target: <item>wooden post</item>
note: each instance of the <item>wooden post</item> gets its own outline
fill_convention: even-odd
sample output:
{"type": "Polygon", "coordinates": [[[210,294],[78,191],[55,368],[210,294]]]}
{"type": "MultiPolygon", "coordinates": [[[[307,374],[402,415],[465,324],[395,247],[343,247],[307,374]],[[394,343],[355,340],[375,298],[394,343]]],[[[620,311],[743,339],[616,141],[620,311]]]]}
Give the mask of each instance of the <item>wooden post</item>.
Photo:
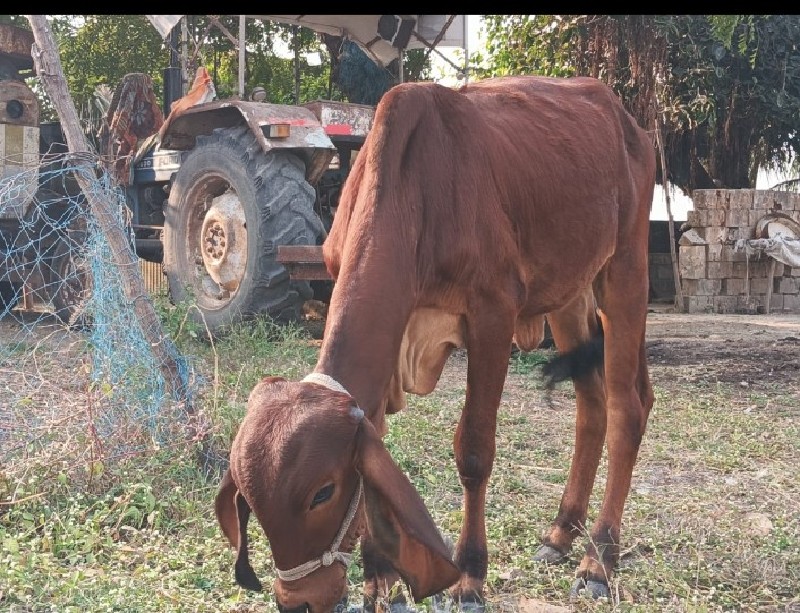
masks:
{"type": "Polygon", "coordinates": [[[766,295],[765,314],[770,314],[771,308],[771,300],[773,292],[774,278],[775,269],[776,265],[776,260],[771,257],[768,269],[767,282],[768,280],[766,295]]]}
{"type": "Polygon", "coordinates": [[[749,266],[750,258],[749,254],[746,253],[746,270],[745,287],[746,305],[748,309],[750,306],[750,270],[749,266]]]}
{"type": "Polygon", "coordinates": [[[294,54],[293,68],[294,74],[294,89],[295,97],[294,104],[299,106],[300,102],[300,37],[299,26],[293,24],[292,29],[292,43],[294,54]]]}
{"type": "Polygon", "coordinates": [[[245,100],[245,79],[246,57],[245,53],[246,45],[246,15],[239,15],[239,26],[238,49],[238,93],[241,100],[245,100]]]}
{"type": "MultiPolygon", "coordinates": [[[[144,335],[157,360],[166,384],[175,399],[179,401],[187,401],[187,393],[177,363],[167,349],[160,321],[145,287],[140,271],[137,257],[130,246],[129,237],[123,228],[118,225],[113,203],[107,201],[95,194],[89,177],[95,175],[95,163],[97,158],[90,150],[80,125],[77,113],[69,93],[52,32],[45,15],[27,15],[34,35],[32,54],[38,75],[58,114],[68,147],[76,165],[83,165],[86,172],[76,172],[75,176],[88,202],[91,212],[109,243],[114,261],[118,269],[126,299],[131,303],[144,335]]],[[[186,406],[190,414],[194,413],[192,406],[186,406]]]]}
{"type": "Polygon", "coordinates": [[[676,249],[673,217],[671,209],[671,201],[668,188],[667,171],[667,165],[665,157],[660,124],[656,117],[655,126],[655,131],[657,146],[658,146],[662,172],[662,186],[665,197],[666,208],[668,215],[668,221],[670,244],[670,251],[675,287],[675,301],[674,306],[676,311],[680,313],[684,312],[685,308],[676,249]]]}

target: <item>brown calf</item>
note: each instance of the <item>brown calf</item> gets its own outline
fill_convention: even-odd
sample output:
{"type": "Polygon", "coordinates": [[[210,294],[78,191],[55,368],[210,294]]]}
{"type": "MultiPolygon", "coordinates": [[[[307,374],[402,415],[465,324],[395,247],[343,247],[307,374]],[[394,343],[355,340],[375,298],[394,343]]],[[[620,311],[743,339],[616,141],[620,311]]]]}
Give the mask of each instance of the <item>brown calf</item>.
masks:
{"type": "Polygon", "coordinates": [[[487,486],[495,455],[496,418],[513,343],[530,350],[539,342],[546,313],[559,352],[570,352],[603,333],[603,366],[576,379],[577,413],[575,452],[558,513],[535,558],[552,562],[564,557],[586,525],[588,503],[605,440],[609,452],[605,498],[589,533],[591,543],[579,565],[574,589],[605,596],[619,552],[620,524],[638,451],[653,400],[645,358],[645,328],[648,296],[647,239],[655,176],[653,144],[607,87],[590,78],[511,77],[477,82],[455,90],[434,84],[403,84],[387,92],[376,111],[374,125],[345,186],[330,236],[324,245],[325,263],[336,282],[316,371],[300,383],[267,378],[253,390],[245,417],[231,451],[231,464],[215,503],[224,533],[237,550],[236,579],[247,588],[261,588],[247,559],[246,522],[252,509],[266,533],[279,573],[273,584],[281,610],[330,611],[346,593],[346,563],[361,533],[366,603],[371,606],[398,579],[404,580],[417,601],[446,588],[457,601],[481,605],[488,561],[484,509],[487,486]],[[432,391],[451,350],[463,346],[468,355],[466,400],[453,442],[463,492],[464,520],[452,559],[421,498],[382,445],[386,415],[404,408],[404,391],[423,395],[432,391]]]}

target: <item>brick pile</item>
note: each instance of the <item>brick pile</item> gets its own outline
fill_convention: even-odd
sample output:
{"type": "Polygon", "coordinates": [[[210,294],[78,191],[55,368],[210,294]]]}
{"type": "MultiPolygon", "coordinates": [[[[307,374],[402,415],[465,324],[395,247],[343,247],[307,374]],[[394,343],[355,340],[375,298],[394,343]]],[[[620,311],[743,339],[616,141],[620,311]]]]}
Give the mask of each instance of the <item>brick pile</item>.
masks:
{"type": "Polygon", "coordinates": [[[760,238],[755,235],[756,224],[764,216],[771,213],[781,213],[800,223],[800,194],[773,190],[729,190],[714,189],[693,191],[694,210],[687,213],[687,225],[692,227],[681,235],[678,254],[685,311],[692,313],[800,313],[800,267],[789,267],[764,254],[750,257],[749,261],[744,252],[736,249],[736,240],[760,238]]]}

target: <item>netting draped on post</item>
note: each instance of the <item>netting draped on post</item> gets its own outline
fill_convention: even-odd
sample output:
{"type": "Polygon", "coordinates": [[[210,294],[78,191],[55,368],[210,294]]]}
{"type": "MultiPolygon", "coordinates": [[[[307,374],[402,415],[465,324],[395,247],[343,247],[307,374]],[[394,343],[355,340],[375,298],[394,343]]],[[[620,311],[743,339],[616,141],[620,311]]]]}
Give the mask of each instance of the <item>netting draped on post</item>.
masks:
{"type": "Polygon", "coordinates": [[[149,294],[134,295],[122,285],[126,276],[119,270],[118,262],[139,262],[133,254],[134,241],[124,194],[100,165],[67,155],[50,157],[46,165],[0,180],[0,403],[0,465],[39,453],[76,453],[108,458],[136,452],[174,440],[176,431],[185,429],[195,381],[188,359],[180,354],[167,336],[157,333],[158,351],[153,347],[154,330],[144,330],[134,307],[138,300],[153,300],[149,294]],[[117,216],[113,221],[131,238],[123,247],[131,252],[117,255],[87,204],[95,199],[106,203],[105,211],[117,216]],[[26,202],[22,187],[31,183],[25,172],[38,173],[38,192],[26,202]],[[165,381],[164,355],[174,362],[175,381],[165,381]],[[77,175],[82,174],[81,184],[92,186],[90,195],[78,187],[77,175]]]}

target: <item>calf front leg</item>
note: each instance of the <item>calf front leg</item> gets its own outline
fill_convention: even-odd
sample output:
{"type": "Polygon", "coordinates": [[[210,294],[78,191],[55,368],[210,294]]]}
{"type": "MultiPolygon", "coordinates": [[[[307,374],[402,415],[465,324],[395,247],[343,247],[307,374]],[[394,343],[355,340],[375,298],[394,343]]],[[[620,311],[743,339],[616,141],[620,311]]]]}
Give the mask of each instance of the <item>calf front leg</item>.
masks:
{"type": "Polygon", "coordinates": [[[497,298],[485,302],[482,309],[467,320],[467,386],[465,404],[454,437],[454,447],[456,463],[463,489],[463,523],[456,547],[454,560],[461,572],[461,579],[449,592],[455,602],[483,607],[484,601],[483,592],[488,562],[485,521],[486,491],[495,456],[496,417],[507,372],[513,332],[513,315],[499,309],[497,298]]]}
{"type": "Polygon", "coordinates": [[[401,587],[400,577],[390,562],[375,546],[371,537],[367,533],[362,536],[361,543],[361,551],[363,564],[364,584],[363,609],[364,613],[372,613],[387,612],[398,613],[407,610],[405,595],[401,587]]]}
{"type": "MultiPolygon", "coordinates": [[[[402,586],[401,578],[389,559],[381,553],[370,533],[368,523],[365,522],[365,531],[361,538],[361,554],[363,566],[363,613],[379,613],[383,612],[400,613],[407,610],[407,601],[402,586]]],[[[383,438],[388,431],[388,425],[384,414],[373,416],[373,424],[383,438]]]]}

